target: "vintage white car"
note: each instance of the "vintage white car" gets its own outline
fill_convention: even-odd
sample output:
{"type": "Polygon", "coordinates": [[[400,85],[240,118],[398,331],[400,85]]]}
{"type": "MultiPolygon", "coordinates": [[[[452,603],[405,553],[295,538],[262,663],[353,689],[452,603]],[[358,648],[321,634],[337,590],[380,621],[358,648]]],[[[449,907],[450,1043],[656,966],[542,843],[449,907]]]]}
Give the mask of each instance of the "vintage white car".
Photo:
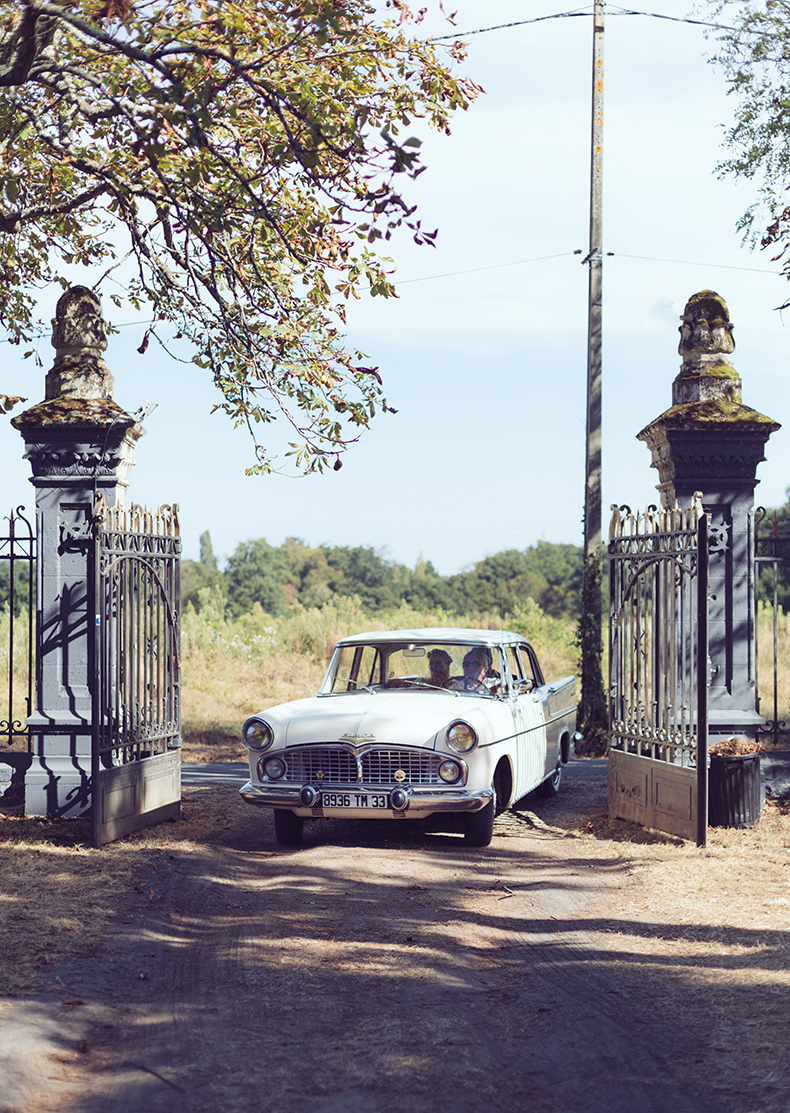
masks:
{"type": "Polygon", "coordinates": [[[305,819],[328,817],[392,819],[424,819],[436,813],[461,813],[466,842],[479,847],[491,842],[494,816],[534,789],[549,797],[559,790],[562,772],[575,747],[575,680],[572,675],[547,685],[532,646],[519,634],[470,629],[414,629],[360,634],[339,640],[318,696],[275,706],[245,721],[242,734],[250,755],[250,781],[239,790],[249,804],[273,808],[276,838],[283,845],[299,844],[305,819]]]}

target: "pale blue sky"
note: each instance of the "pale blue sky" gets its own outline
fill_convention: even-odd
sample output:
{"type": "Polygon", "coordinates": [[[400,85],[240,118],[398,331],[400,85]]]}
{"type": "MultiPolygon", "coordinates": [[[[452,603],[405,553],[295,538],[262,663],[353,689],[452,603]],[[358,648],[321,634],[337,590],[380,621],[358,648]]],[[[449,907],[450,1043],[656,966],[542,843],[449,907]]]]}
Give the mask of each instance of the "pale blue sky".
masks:
{"type": "MultiPolygon", "coordinates": [[[[450,138],[431,134],[424,145],[428,169],[410,189],[426,227],[440,227],[437,249],[417,249],[406,239],[392,247],[401,283],[399,301],[359,303],[350,320],[350,337],[380,367],[395,415],[383,416],[348,455],[341,472],[301,479],[243,476],[251,455],[247,437],[219,414],[209,415],[215,390],[200,369],[170,361],[153,343],[144,357],[136,354],[143,328],[123,328],[107,352],[119,402],[132,411],[146,398],[159,404],[138,447],[130,494],[136,502],[180,502],[186,557],[197,558],[199,533],[210,530],[217,556],[226,557],[243,540],[262,536],[276,545],[290,534],[313,544],[371,545],[412,566],[421,554],[447,575],[503,548],[524,548],[539,540],[580,543],[583,493],[587,274],[573,250],[588,248],[591,17],[560,19],[472,36],[466,70],[487,92],[468,113],[457,118],[450,138]]],[[[743,377],[743,401],[785,425],[768,445],[757,499],[779,505],[790,482],[790,334],[773,308],[790,295],[790,289],[766,256],[741,247],[734,222],[753,196],[749,187],[715,179],[713,171],[731,109],[721,74],[706,63],[702,29],[687,24],[613,15],[606,17],[604,219],[604,285],[604,502],[648,503],[656,498],[648,451],[634,435],[671,404],[671,384],[679,366],[677,319],[691,293],[712,287],[726,298],[736,327],[735,365],[743,377]]],[[[557,12],[562,7],[531,0],[456,0],[459,31],[557,12]]],[[[0,435],[4,503],[33,502],[18,436],[3,417],[0,435]]],[[[42,399],[44,372],[3,344],[2,391],[42,399]]],[[[685,2],[658,0],[642,9],[683,17],[685,2]]],[[[111,312],[109,301],[104,310],[117,323],[136,319],[133,311],[111,312]]],[[[47,368],[53,352],[45,340],[39,349],[47,368]]]]}

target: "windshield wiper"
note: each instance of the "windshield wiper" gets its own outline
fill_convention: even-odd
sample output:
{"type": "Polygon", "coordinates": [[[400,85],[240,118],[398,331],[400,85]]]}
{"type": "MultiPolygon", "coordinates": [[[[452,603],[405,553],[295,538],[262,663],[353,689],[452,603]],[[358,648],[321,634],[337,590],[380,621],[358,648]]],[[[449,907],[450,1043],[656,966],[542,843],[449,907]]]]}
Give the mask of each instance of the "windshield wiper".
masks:
{"type": "Polygon", "coordinates": [[[376,694],[374,688],[368,685],[359,682],[351,678],[336,677],[333,683],[333,690],[336,683],[346,683],[354,686],[353,688],[347,689],[345,693],[339,693],[334,691],[330,694],[349,694],[349,692],[353,692],[363,690],[370,692],[372,694],[376,694]]]}

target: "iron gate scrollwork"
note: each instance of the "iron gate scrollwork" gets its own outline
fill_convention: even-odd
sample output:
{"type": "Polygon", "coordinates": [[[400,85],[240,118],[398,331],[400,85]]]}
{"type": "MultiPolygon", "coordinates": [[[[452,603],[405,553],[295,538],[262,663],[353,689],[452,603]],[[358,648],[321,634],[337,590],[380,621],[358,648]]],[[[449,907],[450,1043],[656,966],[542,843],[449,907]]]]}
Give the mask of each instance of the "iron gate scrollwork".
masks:
{"type": "Polygon", "coordinates": [[[707,601],[708,556],[707,522],[698,495],[690,508],[658,509],[651,505],[643,515],[614,505],[608,550],[610,579],[609,687],[610,718],[609,805],[611,814],[705,844],[707,827],[707,698],[708,678],[707,601]]]}
{"type": "Polygon", "coordinates": [[[93,845],[100,846],[141,827],[179,816],[180,807],[180,542],[177,506],[163,506],[154,513],[135,505],[129,510],[107,507],[100,495],[94,515],[95,636],[94,640],[92,789],[93,845]]]}

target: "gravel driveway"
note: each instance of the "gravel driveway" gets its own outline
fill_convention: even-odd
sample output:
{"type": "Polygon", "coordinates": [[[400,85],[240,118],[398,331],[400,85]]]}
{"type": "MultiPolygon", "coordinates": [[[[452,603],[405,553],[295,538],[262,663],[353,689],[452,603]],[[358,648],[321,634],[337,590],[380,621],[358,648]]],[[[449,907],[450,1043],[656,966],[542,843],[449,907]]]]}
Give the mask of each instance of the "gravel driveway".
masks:
{"type": "Polygon", "coordinates": [[[90,963],[64,963],[49,972],[47,993],[0,1006],[1,1065],[6,1077],[0,1110],[17,1113],[286,1113],[303,1107],[313,1113],[477,1113],[481,1110],[536,1113],[752,1113],[767,1107],[718,1087],[710,1057],[686,1022],[695,1001],[678,996],[657,1012],[653,990],[664,973],[643,963],[611,977],[615,959],[605,940],[630,882],[623,860],[607,853],[580,854],[579,842],[548,830],[552,807],[586,806],[606,792],[605,768],[588,766],[569,776],[558,801],[527,801],[522,810],[500,817],[490,849],[467,849],[460,836],[430,832],[425,825],[319,821],[309,827],[302,848],[278,847],[269,815],[235,803],[236,785],[188,786],[185,794],[225,793],[229,819],[210,844],[162,850],[156,866],[117,917],[103,952],[90,963]]]}

